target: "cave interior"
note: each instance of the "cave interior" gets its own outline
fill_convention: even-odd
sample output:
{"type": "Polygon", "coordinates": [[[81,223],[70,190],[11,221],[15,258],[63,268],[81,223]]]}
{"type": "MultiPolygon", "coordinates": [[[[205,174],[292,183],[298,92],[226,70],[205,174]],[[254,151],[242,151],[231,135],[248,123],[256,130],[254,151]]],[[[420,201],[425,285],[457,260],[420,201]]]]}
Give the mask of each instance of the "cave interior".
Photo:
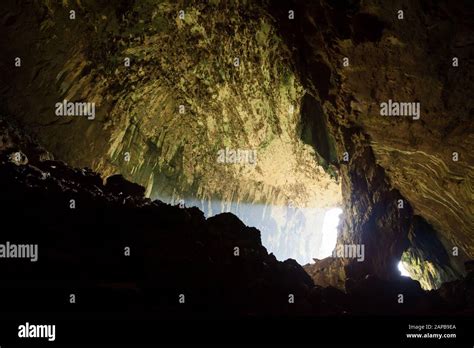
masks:
{"type": "Polygon", "coordinates": [[[266,0],[232,1],[137,0],[131,1],[5,1],[0,7],[1,46],[0,101],[0,187],[3,218],[14,225],[2,232],[2,243],[26,243],[40,246],[37,263],[16,259],[0,263],[2,280],[0,306],[6,310],[27,309],[69,311],[68,303],[57,300],[65,293],[80,293],[79,311],[112,310],[118,306],[132,312],[152,311],[166,316],[305,315],[474,313],[474,180],[473,3],[465,1],[302,1],[275,2],[266,0]],[[391,116],[381,116],[379,104],[390,101],[405,103],[391,116]],[[418,119],[399,111],[410,103],[421,107],[418,119]],[[20,303],[10,300],[14,295],[27,294],[20,303]],[[48,289],[30,294],[29,288],[48,289]]]}

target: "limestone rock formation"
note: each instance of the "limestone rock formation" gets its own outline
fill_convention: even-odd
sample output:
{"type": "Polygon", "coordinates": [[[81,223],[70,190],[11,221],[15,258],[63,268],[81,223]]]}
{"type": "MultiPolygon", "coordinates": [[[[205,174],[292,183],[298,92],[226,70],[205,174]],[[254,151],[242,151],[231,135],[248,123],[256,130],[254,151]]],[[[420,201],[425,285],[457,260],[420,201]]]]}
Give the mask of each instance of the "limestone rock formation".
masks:
{"type": "Polygon", "coordinates": [[[439,287],[440,283],[464,275],[464,261],[472,259],[474,250],[473,158],[472,87],[472,46],[469,41],[474,27],[471,18],[472,4],[448,2],[396,2],[380,4],[352,1],[338,3],[294,1],[280,6],[268,5],[269,11],[273,13],[280,33],[293,53],[295,68],[299,73],[303,85],[317,100],[328,120],[330,131],[335,138],[341,172],[345,211],[345,220],[340,233],[339,243],[366,243],[368,260],[364,265],[352,264],[347,270],[352,276],[341,270],[342,278],[361,277],[363,273],[374,273],[381,277],[393,278],[396,265],[404,250],[410,250],[403,260],[411,275],[427,288],[439,287]],[[381,116],[379,104],[389,100],[421,102],[420,119],[381,116]],[[433,243],[426,243],[421,251],[415,237],[426,233],[433,243]],[[290,7],[300,14],[300,19],[293,22],[286,20],[290,7]],[[427,273],[419,273],[419,262],[429,264],[427,273]],[[414,221],[423,220],[424,231],[417,231],[418,226],[414,221]],[[404,200],[404,210],[398,209],[398,199],[404,200]],[[345,151],[350,156],[347,162],[342,161],[345,151]],[[454,17],[457,24],[455,30],[450,24],[454,17]],[[403,10],[404,18],[399,20],[399,10],[403,10]],[[453,58],[463,63],[455,66],[453,58]],[[444,246],[441,252],[437,240],[444,246]],[[442,264],[432,261],[443,259],[442,264]],[[343,64],[346,57],[349,65],[343,64]]]}
{"type": "Polygon", "coordinates": [[[186,2],[149,1],[123,2],[119,5],[101,5],[91,2],[55,4],[45,1],[33,6],[15,9],[25,13],[22,17],[4,10],[5,28],[17,37],[18,45],[12,45],[13,37],[5,37],[2,45],[7,56],[14,53],[24,57],[20,79],[16,78],[18,71],[7,66],[7,104],[54,154],[71,164],[90,167],[106,176],[119,173],[146,187],[147,195],[154,198],[178,198],[219,199],[225,203],[239,201],[261,204],[330,207],[341,204],[340,185],[323,168],[328,162],[300,139],[300,112],[303,89],[287,62],[290,55],[267,15],[258,4],[186,2]],[[58,118],[53,107],[62,100],[95,102],[96,114],[94,120],[58,118]],[[219,160],[219,150],[255,151],[255,163],[238,163],[224,166],[219,160]],[[77,11],[76,19],[69,20],[70,10],[77,11]],[[25,23],[24,18],[33,18],[34,23],[25,23]],[[28,104],[19,102],[28,94],[28,104]]]}
{"type": "MultiPolygon", "coordinates": [[[[349,292],[379,280],[390,283],[401,281],[396,266],[400,260],[424,289],[439,288],[443,283],[468,276],[463,264],[474,258],[473,154],[472,21],[473,3],[466,2],[397,1],[385,3],[352,0],[339,2],[294,0],[287,2],[261,1],[224,2],[137,0],[108,3],[89,1],[38,1],[31,5],[8,1],[0,10],[2,65],[0,92],[2,113],[22,124],[54,157],[76,167],[87,167],[100,174],[84,174],[95,183],[117,174],[143,187],[148,198],[197,198],[203,206],[211,206],[213,198],[222,201],[221,212],[232,203],[263,205],[263,210],[287,205],[324,208],[343,204],[344,218],[339,230],[338,243],[365,245],[365,261],[331,258],[305,267],[319,285],[332,285],[349,292]],[[94,117],[63,117],[55,114],[55,104],[65,100],[96,105],[94,117]],[[381,116],[380,104],[391,101],[420,103],[420,114],[409,117],[381,116]],[[218,158],[221,150],[244,150],[244,163],[226,158],[224,166],[218,158]]],[[[120,189],[140,193],[141,189],[115,178],[120,189]]],[[[10,174],[25,170],[21,158],[17,169],[7,168],[10,174]]],[[[7,135],[0,148],[9,148],[7,135]]],[[[37,156],[25,153],[30,164],[37,156]]]]}
{"type": "MultiPolygon", "coordinates": [[[[6,64],[2,81],[6,87],[3,95],[9,110],[58,158],[75,166],[92,168],[104,177],[118,174],[145,187],[147,196],[169,202],[184,201],[187,206],[194,204],[206,212],[212,205],[214,213],[243,210],[250,205],[261,207],[252,214],[266,223],[265,243],[274,245],[281,260],[288,255],[288,244],[292,243],[314,223],[313,211],[306,209],[317,209],[322,217],[326,208],[340,206],[342,202],[341,188],[335,163],[336,159],[334,144],[324,125],[324,116],[319,112],[319,123],[312,124],[313,106],[290,65],[291,53],[278,34],[272,18],[259,2],[141,1],[106,4],[90,1],[57,3],[46,1],[30,4],[5,6],[1,15],[6,35],[0,43],[6,57],[23,59],[21,68],[6,64]],[[55,105],[64,101],[96,103],[94,119],[59,117],[55,113],[55,105]],[[295,221],[284,222],[288,206],[297,209],[295,221]],[[242,161],[232,152],[243,152],[242,161]],[[75,11],[75,19],[70,19],[70,11],[75,11]],[[222,152],[232,155],[221,158],[222,152]]],[[[311,258],[307,251],[298,253],[303,261],[311,258]]]]}

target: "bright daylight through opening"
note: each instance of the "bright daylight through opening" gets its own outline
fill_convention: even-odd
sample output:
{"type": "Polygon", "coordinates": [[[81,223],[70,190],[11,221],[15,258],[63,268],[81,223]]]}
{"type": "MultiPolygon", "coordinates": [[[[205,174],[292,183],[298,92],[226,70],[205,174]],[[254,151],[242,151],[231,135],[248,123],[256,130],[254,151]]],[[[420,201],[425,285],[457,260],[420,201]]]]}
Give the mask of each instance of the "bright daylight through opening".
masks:
{"type": "Polygon", "coordinates": [[[401,260],[398,264],[398,269],[400,272],[402,276],[408,277],[410,276],[408,272],[403,265],[402,261],[401,260]]]}

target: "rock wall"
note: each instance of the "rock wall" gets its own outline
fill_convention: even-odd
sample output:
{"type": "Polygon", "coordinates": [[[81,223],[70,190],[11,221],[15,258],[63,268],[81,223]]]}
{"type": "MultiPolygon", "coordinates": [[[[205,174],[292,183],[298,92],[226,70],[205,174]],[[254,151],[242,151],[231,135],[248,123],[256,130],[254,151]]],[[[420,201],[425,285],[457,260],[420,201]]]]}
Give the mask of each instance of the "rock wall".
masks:
{"type": "MultiPolygon", "coordinates": [[[[474,220],[473,207],[473,158],[472,87],[472,43],[472,3],[395,1],[391,3],[351,1],[337,3],[293,1],[277,6],[268,2],[268,9],[273,15],[280,34],[293,52],[293,62],[305,88],[318,100],[327,116],[330,129],[335,137],[341,170],[345,215],[338,243],[366,243],[368,261],[363,266],[346,260],[335,264],[349,263],[345,270],[340,270],[339,287],[347,277],[359,277],[364,273],[374,273],[381,277],[392,278],[403,251],[409,248],[411,257],[406,254],[403,260],[412,277],[421,281],[425,288],[437,287],[443,282],[465,274],[463,262],[473,256],[474,220]],[[384,117],[380,115],[380,103],[390,100],[421,102],[421,117],[417,120],[405,117],[384,117]],[[420,274],[419,263],[437,259],[438,265],[430,264],[428,274],[420,274]],[[412,236],[425,234],[428,229],[431,242],[422,245],[412,236]],[[430,227],[420,229],[414,221],[424,220],[430,227]],[[289,10],[295,11],[297,20],[288,20],[289,10]],[[398,209],[398,199],[403,199],[404,209],[398,209]],[[459,66],[453,66],[453,57],[459,58],[459,66]],[[399,19],[399,10],[403,10],[403,19],[399,19]],[[438,240],[445,250],[440,253],[438,240]]],[[[313,272],[328,269],[327,265],[316,266],[313,272]]],[[[325,273],[329,279],[334,279],[334,274],[325,273]]]]}
{"type": "MultiPolygon", "coordinates": [[[[194,203],[206,212],[212,205],[214,212],[245,211],[247,206],[258,206],[249,219],[266,221],[265,245],[273,245],[279,258],[287,258],[288,251],[317,217],[311,216],[314,211],[324,214],[324,209],[341,205],[342,199],[337,169],[331,165],[335,160],[335,149],[323,128],[307,122],[307,116],[313,113],[303,101],[309,99],[289,63],[291,55],[260,3],[256,2],[149,1],[139,0],[102,4],[92,1],[58,3],[43,1],[23,5],[12,2],[2,9],[3,27],[7,34],[0,42],[9,63],[4,62],[3,95],[7,110],[22,122],[58,158],[76,166],[92,168],[104,177],[117,173],[146,187],[147,196],[169,202],[183,202],[187,207],[194,203]],[[63,100],[95,102],[96,114],[93,120],[56,117],[54,104],[63,100]],[[220,151],[247,151],[251,161],[240,163],[222,163],[220,151]],[[23,59],[21,69],[11,64],[18,55],[23,59]],[[76,19],[69,19],[73,10],[76,19]]],[[[292,256],[306,262],[316,255],[303,255],[309,247],[302,245],[292,256]]],[[[321,126],[325,116],[320,112],[321,126]]],[[[314,232],[320,236],[320,227],[314,232]]]]}
{"type": "Polygon", "coordinates": [[[175,2],[142,0],[104,5],[91,1],[56,4],[46,1],[21,8],[5,6],[3,13],[5,31],[9,33],[2,41],[6,57],[24,56],[21,70],[5,63],[4,96],[9,110],[23,121],[58,157],[74,165],[91,167],[106,176],[119,173],[145,186],[150,197],[218,199],[226,203],[241,201],[258,204],[308,206],[322,208],[341,205],[340,184],[322,168],[327,166],[326,161],[300,139],[300,104],[304,91],[287,62],[290,55],[259,3],[249,2],[175,2]],[[96,102],[96,116],[94,120],[59,119],[54,113],[54,104],[63,100],[96,102]],[[219,163],[218,152],[225,149],[255,151],[255,163],[219,163]],[[76,11],[75,20],[70,19],[70,11],[76,11]]]}

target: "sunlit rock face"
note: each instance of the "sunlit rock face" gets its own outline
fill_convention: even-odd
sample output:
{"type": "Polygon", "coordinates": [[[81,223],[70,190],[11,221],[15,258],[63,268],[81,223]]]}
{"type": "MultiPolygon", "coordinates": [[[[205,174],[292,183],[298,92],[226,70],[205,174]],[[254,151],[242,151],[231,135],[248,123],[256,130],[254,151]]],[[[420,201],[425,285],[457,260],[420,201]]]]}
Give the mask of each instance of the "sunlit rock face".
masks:
{"type": "Polygon", "coordinates": [[[464,270],[456,269],[455,257],[450,252],[450,250],[446,250],[443,245],[436,236],[435,232],[431,226],[418,216],[415,216],[412,227],[409,232],[410,247],[402,254],[401,260],[409,276],[413,279],[418,280],[423,289],[436,289],[440,287],[444,281],[456,279],[464,270]],[[450,259],[454,259],[452,263],[450,259]]]}
{"type": "Polygon", "coordinates": [[[272,19],[257,3],[199,2],[136,1],[113,5],[99,5],[92,2],[59,6],[47,2],[27,10],[42,30],[35,30],[33,39],[24,34],[23,42],[42,42],[25,66],[24,81],[15,80],[9,105],[39,137],[56,156],[74,165],[91,167],[105,177],[116,173],[145,186],[148,196],[166,201],[198,206],[210,216],[221,212],[232,211],[242,217],[248,225],[260,227],[264,232],[265,245],[281,259],[292,257],[305,264],[318,255],[324,209],[342,205],[341,187],[337,177],[335,146],[325,127],[325,117],[318,105],[313,105],[292,69],[290,52],[277,34],[272,19]],[[94,120],[58,118],[54,113],[54,104],[63,100],[96,102],[96,115],[94,120]],[[21,90],[35,97],[26,106],[13,96],[21,90]],[[71,8],[78,12],[75,20],[68,20],[71,8]],[[36,103],[43,105],[38,111],[36,103]]]}
{"type": "MultiPolygon", "coordinates": [[[[266,245],[282,259],[292,257],[306,263],[318,255],[321,225],[324,209],[341,205],[342,198],[337,173],[334,143],[324,127],[324,117],[319,110],[319,124],[311,122],[316,110],[306,100],[305,91],[292,69],[290,52],[277,34],[271,17],[257,3],[199,2],[136,1],[122,2],[120,6],[90,3],[53,5],[49,2],[24,10],[36,21],[33,33],[18,33],[24,43],[41,42],[41,46],[27,45],[32,51],[24,65],[24,79],[10,82],[10,107],[32,130],[37,131],[40,139],[57,157],[73,165],[91,167],[105,177],[116,173],[145,186],[148,196],[170,202],[183,202],[188,207],[194,202],[205,211],[218,200],[210,215],[232,210],[252,225],[266,226],[266,245]],[[54,113],[54,103],[65,100],[96,102],[95,120],[58,118],[54,113]],[[20,91],[33,97],[26,106],[15,97],[20,91]],[[69,20],[70,9],[76,10],[76,20],[69,20]]],[[[17,47],[25,53],[26,47],[17,47]]]]}

